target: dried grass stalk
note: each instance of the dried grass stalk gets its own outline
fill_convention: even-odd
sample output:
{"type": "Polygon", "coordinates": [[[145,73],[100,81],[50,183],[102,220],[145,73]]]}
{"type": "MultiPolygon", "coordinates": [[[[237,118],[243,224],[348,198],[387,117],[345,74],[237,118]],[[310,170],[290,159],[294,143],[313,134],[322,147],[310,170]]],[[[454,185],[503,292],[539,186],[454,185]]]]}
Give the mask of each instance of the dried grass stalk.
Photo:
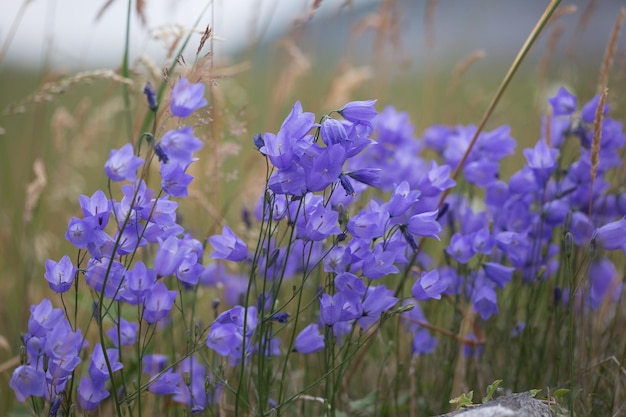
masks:
{"type": "Polygon", "coordinates": [[[602,125],[604,113],[604,107],[607,95],[608,95],[608,90],[606,87],[601,93],[597,108],[596,109],[594,120],[594,132],[591,150],[591,183],[593,184],[595,180],[599,163],[599,154],[602,130],[602,125]]]}
{"type": "Polygon", "coordinates": [[[98,70],[80,72],[70,77],[64,78],[58,81],[45,83],[40,89],[29,96],[20,103],[9,107],[3,113],[7,115],[10,114],[23,113],[28,105],[52,101],[54,97],[65,93],[71,86],[82,83],[89,83],[98,80],[109,80],[128,85],[133,87],[134,83],[132,79],[121,76],[113,71],[108,69],[98,70]]]}
{"type": "Polygon", "coordinates": [[[603,58],[598,85],[598,93],[601,94],[606,89],[608,82],[608,76],[611,68],[620,31],[625,18],[626,18],[626,8],[621,8],[617,19],[614,26],[603,58]]]}
{"type": "Polygon", "coordinates": [[[472,52],[465,58],[460,61],[455,67],[453,71],[452,78],[447,90],[446,94],[449,96],[455,91],[459,83],[462,76],[469,68],[473,64],[484,57],[486,56],[485,51],[481,50],[477,50],[472,52]]]}
{"type": "Polygon", "coordinates": [[[47,178],[45,172],[45,166],[42,159],[38,158],[33,162],[33,170],[35,174],[35,179],[28,184],[26,191],[25,208],[24,207],[23,219],[24,223],[29,223],[33,218],[34,211],[40,199],[41,195],[47,184],[47,178]]]}

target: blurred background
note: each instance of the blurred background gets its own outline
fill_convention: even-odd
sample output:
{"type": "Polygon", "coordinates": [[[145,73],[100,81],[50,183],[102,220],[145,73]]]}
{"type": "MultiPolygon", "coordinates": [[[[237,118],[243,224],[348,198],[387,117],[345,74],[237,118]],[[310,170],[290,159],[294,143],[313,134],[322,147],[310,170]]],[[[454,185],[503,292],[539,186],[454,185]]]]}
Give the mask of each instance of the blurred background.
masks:
{"type": "MultiPolygon", "coordinates": [[[[25,331],[30,304],[49,294],[43,278],[44,260],[73,253],[63,237],[70,216],[79,214],[77,197],[107,186],[102,167],[110,149],[138,139],[147,110],[141,92],[146,81],[159,85],[166,73],[170,86],[180,74],[206,83],[210,107],[196,133],[206,144],[195,173],[196,187],[184,224],[201,237],[210,234],[226,219],[238,219],[242,208],[252,208],[261,188],[263,162],[252,146],[251,138],[256,132],[276,131],[296,99],[302,101],[305,110],[322,115],[352,100],[377,99],[379,111],[390,105],[409,113],[417,137],[432,124],[477,124],[521,46],[548,5],[549,0],[204,0],[90,0],[0,0],[0,272],[0,415],[4,415],[15,400],[7,385],[18,358],[21,332],[25,331]],[[165,71],[190,33],[189,41],[173,72],[165,71]],[[123,60],[128,29],[128,75],[123,78],[123,60]],[[123,102],[123,90],[129,91],[130,102],[123,102]],[[211,36],[203,43],[202,36],[209,27],[211,36]],[[133,118],[126,117],[126,109],[132,110],[133,118]]],[[[506,92],[486,130],[509,123],[520,150],[537,141],[547,98],[563,85],[585,102],[595,94],[602,57],[622,1],[564,0],[506,92]]],[[[618,43],[608,89],[626,85],[626,45],[623,34],[618,43]]],[[[609,95],[615,114],[624,114],[624,106],[609,95]]],[[[511,172],[522,165],[512,161],[511,172]]]]}

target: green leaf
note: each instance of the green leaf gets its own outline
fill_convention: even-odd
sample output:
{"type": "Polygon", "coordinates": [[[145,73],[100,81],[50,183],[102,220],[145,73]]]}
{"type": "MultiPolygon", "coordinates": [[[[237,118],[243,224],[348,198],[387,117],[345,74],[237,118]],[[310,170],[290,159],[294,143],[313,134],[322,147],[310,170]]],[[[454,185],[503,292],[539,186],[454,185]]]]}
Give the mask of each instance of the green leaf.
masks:
{"type": "Polygon", "coordinates": [[[452,404],[457,404],[457,410],[463,407],[465,407],[473,405],[473,391],[468,392],[470,393],[464,393],[457,397],[450,400],[449,403],[452,404]]]}
{"type": "Polygon", "coordinates": [[[528,392],[531,398],[535,398],[537,394],[541,392],[543,390],[539,389],[533,389],[529,391],[528,392]]]}
{"type": "Polygon", "coordinates": [[[491,384],[487,387],[487,391],[485,397],[483,397],[482,402],[483,404],[488,402],[492,399],[494,394],[498,387],[498,386],[504,381],[499,379],[497,380],[496,380],[491,384]]]}
{"type": "Polygon", "coordinates": [[[558,390],[554,391],[553,395],[558,398],[563,397],[569,393],[569,389],[563,388],[559,389],[556,389],[558,390]]]}
{"type": "Polygon", "coordinates": [[[352,414],[361,415],[373,415],[375,408],[377,393],[376,391],[372,391],[364,397],[360,399],[354,400],[349,403],[349,407],[352,414]]]}

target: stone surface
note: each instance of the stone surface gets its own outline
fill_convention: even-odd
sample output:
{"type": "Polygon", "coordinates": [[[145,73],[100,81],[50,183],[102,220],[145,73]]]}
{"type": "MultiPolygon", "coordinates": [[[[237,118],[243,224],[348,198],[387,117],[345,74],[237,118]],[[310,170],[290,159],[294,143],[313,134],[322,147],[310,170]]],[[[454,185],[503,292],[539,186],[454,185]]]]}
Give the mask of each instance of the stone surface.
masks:
{"type": "Polygon", "coordinates": [[[520,393],[497,398],[485,404],[478,405],[474,407],[462,409],[451,413],[441,415],[435,417],[532,417],[552,417],[553,415],[547,403],[532,397],[527,393],[520,393]]]}

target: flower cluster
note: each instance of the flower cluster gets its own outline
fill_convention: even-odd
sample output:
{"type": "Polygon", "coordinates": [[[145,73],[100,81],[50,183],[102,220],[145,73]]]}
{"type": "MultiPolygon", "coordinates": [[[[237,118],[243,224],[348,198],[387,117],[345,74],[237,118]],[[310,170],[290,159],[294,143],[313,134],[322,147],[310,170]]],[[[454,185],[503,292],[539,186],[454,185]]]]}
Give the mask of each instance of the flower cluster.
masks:
{"type": "MultiPolygon", "coordinates": [[[[87,344],[80,327],[96,324],[100,329],[112,321],[113,326],[100,334],[108,336],[95,343],[89,354],[88,370],[80,379],[77,390],[78,403],[83,410],[92,410],[112,394],[111,388],[115,388],[114,375],[124,369],[121,360],[122,347],[146,342],[146,334],[140,335],[138,329],[167,321],[179,292],[168,288],[167,277],[175,277],[183,287],[197,284],[205,269],[202,264],[203,248],[202,243],[191,237],[177,221],[176,214],[178,203],[170,198],[186,196],[192,177],[185,171],[195,159],[193,154],[202,147],[202,142],[194,136],[191,126],[167,131],[157,142],[150,141],[149,159],[155,156],[159,159],[161,179],[160,190],[150,189],[144,180],[147,164],[135,151],[134,145],[128,144],[110,152],[103,171],[111,182],[125,182],[121,187],[122,198],[118,201],[99,189],[91,196],[79,196],[79,202],[83,216],[70,218],[65,238],[79,250],[78,265],[74,266],[67,255],[58,262],[47,260],[45,276],[52,291],[62,294],[82,286],[82,279],[92,291],[94,305],[92,321],[80,322],[66,310],[54,308],[48,298],[30,309],[29,332],[23,337],[26,354],[21,366],[14,371],[10,384],[20,402],[29,396],[41,397],[53,402],[64,390],[68,390],[87,344]],[[135,305],[136,321],[128,321],[123,317],[110,313],[113,305],[135,305]],[[149,267],[142,261],[132,262],[141,249],[154,253],[153,265],[149,267]]],[[[188,384],[181,378],[169,378],[174,369],[170,366],[165,373],[158,375],[146,368],[146,372],[153,378],[149,387],[152,392],[165,393],[164,384],[177,381],[174,400],[186,404],[195,411],[202,410],[208,402],[188,393],[197,385],[204,387],[207,376],[198,371],[192,384],[188,384]]],[[[185,118],[207,103],[203,96],[205,87],[182,78],[173,87],[170,108],[172,115],[185,118]]],[[[145,90],[151,110],[157,111],[156,94],[149,84],[145,90]]],[[[192,365],[187,361],[179,366],[181,374],[192,365]]]]}
{"type": "MultiPolygon", "coordinates": [[[[254,139],[255,147],[268,162],[267,183],[251,215],[245,214],[246,227],[259,233],[254,247],[227,225],[209,240],[212,260],[203,264],[204,245],[177,223],[175,197],[185,197],[192,178],[187,171],[202,143],[188,126],[167,131],[159,140],[151,139],[146,161],[129,144],[111,152],[104,168],[109,181],[124,181],[119,201],[101,191],[78,198],[83,216],[71,218],[65,237],[79,250],[76,267],[66,255],[59,261],[47,261],[45,277],[53,291],[62,294],[82,286],[82,277],[93,297],[93,321],[101,334],[77,388],[78,405],[89,411],[110,395],[118,403],[142,396],[141,390],[168,396],[197,414],[218,401],[233,369],[241,369],[236,378],[241,386],[250,372],[271,375],[265,359],[281,357],[284,373],[292,358],[325,350],[326,383],[332,385],[331,374],[341,368],[340,357],[350,357],[388,318],[399,314],[411,338],[410,351],[416,355],[433,354],[438,344],[420,304],[449,297],[466,304],[475,324],[499,314],[498,296],[513,280],[531,285],[555,280],[564,262],[591,253],[585,285],[575,294],[573,288],[563,288],[593,310],[622,292],[614,264],[601,249],[626,251],[626,199],[611,187],[606,175],[622,164],[617,155],[626,143],[622,124],[608,117],[608,107],[598,127],[598,96],[578,110],[576,98],[563,88],[550,101],[552,115],[535,146],[524,150],[525,165],[506,180],[499,175],[503,159],[514,154],[516,144],[507,126],[480,133],[470,150],[476,126],[432,126],[418,140],[407,115],[389,106],[379,114],[373,101],[354,101],[318,120],[297,102],[276,133],[258,134],[254,139]],[[214,320],[206,329],[187,327],[186,348],[177,359],[144,349],[158,330],[169,323],[175,310],[184,314],[183,291],[201,285],[218,288],[214,320]],[[124,375],[123,346],[134,346],[138,353],[137,392],[130,392],[128,383],[117,393],[115,373],[124,375]],[[151,189],[146,182],[147,162],[155,157],[160,162],[160,190],[151,189]],[[576,160],[568,160],[563,149],[575,140],[581,149],[576,160]],[[447,193],[458,184],[451,172],[464,160],[457,193],[447,193]],[[436,154],[438,163],[421,157],[426,149],[436,154]],[[121,306],[131,306],[135,316],[120,314],[121,306]],[[203,348],[211,353],[212,362],[196,351],[203,348]],[[602,138],[593,137],[599,126],[602,138]]],[[[10,384],[21,402],[31,395],[51,401],[69,385],[88,345],[75,319],[46,300],[31,309],[28,333],[24,337],[26,357],[14,373],[10,384]]],[[[172,91],[170,114],[184,119],[204,105],[203,86],[181,78],[172,91]]],[[[257,385],[259,407],[273,407],[288,398],[282,382],[276,393],[270,383],[257,385]]],[[[470,354],[481,354],[481,340],[471,333],[464,336],[475,349],[470,354]]],[[[150,109],[158,109],[155,92],[148,85],[145,91],[150,109]]],[[[510,332],[523,333],[524,323],[517,322],[510,332]]],[[[564,282],[552,283],[560,292],[564,282]]]]}

